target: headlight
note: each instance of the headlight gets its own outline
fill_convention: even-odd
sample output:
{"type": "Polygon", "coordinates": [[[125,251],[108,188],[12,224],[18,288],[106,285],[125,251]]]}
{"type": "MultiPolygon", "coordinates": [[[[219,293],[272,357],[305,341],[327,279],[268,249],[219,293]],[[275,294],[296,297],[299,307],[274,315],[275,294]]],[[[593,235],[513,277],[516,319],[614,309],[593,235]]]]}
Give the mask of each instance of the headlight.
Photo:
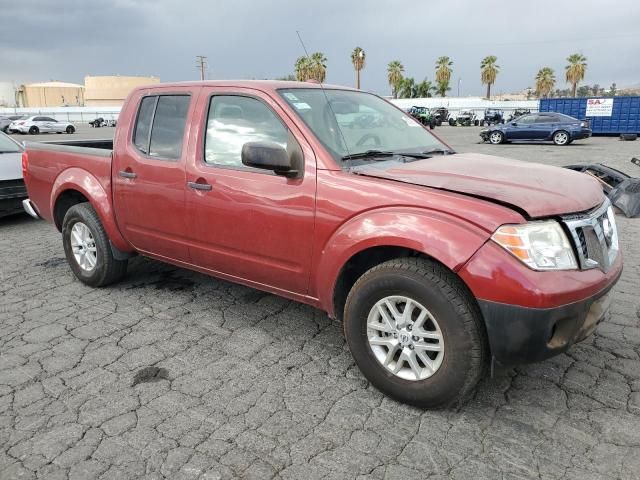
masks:
{"type": "Polygon", "coordinates": [[[560,224],[555,221],[535,221],[520,225],[505,225],[501,227],[493,234],[492,239],[525,264],[535,270],[562,270],[577,269],[577,262],[571,245],[560,224]]]}

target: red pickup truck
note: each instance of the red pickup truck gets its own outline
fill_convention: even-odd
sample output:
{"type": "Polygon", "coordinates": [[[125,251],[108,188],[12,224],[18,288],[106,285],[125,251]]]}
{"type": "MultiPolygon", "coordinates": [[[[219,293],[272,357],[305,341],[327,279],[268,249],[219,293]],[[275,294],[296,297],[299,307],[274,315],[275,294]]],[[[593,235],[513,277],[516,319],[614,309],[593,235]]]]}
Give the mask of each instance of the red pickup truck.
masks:
{"type": "Polygon", "coordinates": [[[23,171],[30,199],[24,202],[27,212],[53,223],[62,233],[63,247],[73,273],[86,284],[99,288],[125,276],[128,257],[139,254],[308,303],[343,321],[347,342],[362,373],[380,390],[397,399],[419,406],[446,406],[466,398],[492,361],[507,365],[541,360],[562,352],[591,333],[608,310],[608,293],[621,274],[622,263],[613,211],[595,179],[574,171],[478,154],[458,154],[418,122],[382,98],[362,91],[307,83],[264,81],[220,81],[168,84],[134,90],[123,106],[113,141],[29,144],[23,156],[23,171]]]}

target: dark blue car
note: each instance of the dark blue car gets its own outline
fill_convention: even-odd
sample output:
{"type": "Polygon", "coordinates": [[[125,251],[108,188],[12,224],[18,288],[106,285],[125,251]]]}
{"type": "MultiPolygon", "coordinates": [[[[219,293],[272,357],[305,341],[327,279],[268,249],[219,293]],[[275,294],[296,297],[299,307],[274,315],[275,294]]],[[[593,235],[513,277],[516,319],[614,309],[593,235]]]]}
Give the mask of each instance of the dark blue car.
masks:
{"type": "Polygon", "coordinates": [[[544,112],[525,115],[505,124],[495,125],[480,132],[482,139],[493,144],[515,141],[552,141],[557,145],[567,145],[576,140],[590,137],[592,132],[587,123],[563,114],[550,112],[544,112]]]}

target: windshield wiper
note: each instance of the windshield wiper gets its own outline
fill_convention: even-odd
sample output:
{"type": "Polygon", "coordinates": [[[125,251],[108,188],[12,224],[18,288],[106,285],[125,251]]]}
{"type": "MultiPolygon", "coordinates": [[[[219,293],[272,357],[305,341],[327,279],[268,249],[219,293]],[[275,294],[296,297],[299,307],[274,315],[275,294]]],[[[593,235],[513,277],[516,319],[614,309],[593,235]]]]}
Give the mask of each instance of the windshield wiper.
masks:
{"type": "Polygon", "coordinates": [[[368,151],[353,154],[349,154],[342,156],[342,160],[361,159],[380,157],[388,157],[393,156],[398,154],[389,151],[371,150],[366,150],[368,151]]]}

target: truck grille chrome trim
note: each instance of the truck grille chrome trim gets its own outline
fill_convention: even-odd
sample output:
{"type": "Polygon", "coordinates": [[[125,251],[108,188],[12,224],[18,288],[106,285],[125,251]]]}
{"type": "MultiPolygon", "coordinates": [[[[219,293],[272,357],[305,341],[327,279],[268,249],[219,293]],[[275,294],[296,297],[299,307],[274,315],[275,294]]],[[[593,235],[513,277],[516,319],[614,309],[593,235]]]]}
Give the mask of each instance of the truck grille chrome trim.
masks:
{"type": "Polygon", "coordinates": [[[608,271],[615,261],[619,250],[617,230],[613,211],[609,200],[607,198],[601,206],[585,214],[563,216],[562,220],[568,229],[573,240],[577,255],[578,262],[581,269],[599,268],[604,272],[608,271]]]}

